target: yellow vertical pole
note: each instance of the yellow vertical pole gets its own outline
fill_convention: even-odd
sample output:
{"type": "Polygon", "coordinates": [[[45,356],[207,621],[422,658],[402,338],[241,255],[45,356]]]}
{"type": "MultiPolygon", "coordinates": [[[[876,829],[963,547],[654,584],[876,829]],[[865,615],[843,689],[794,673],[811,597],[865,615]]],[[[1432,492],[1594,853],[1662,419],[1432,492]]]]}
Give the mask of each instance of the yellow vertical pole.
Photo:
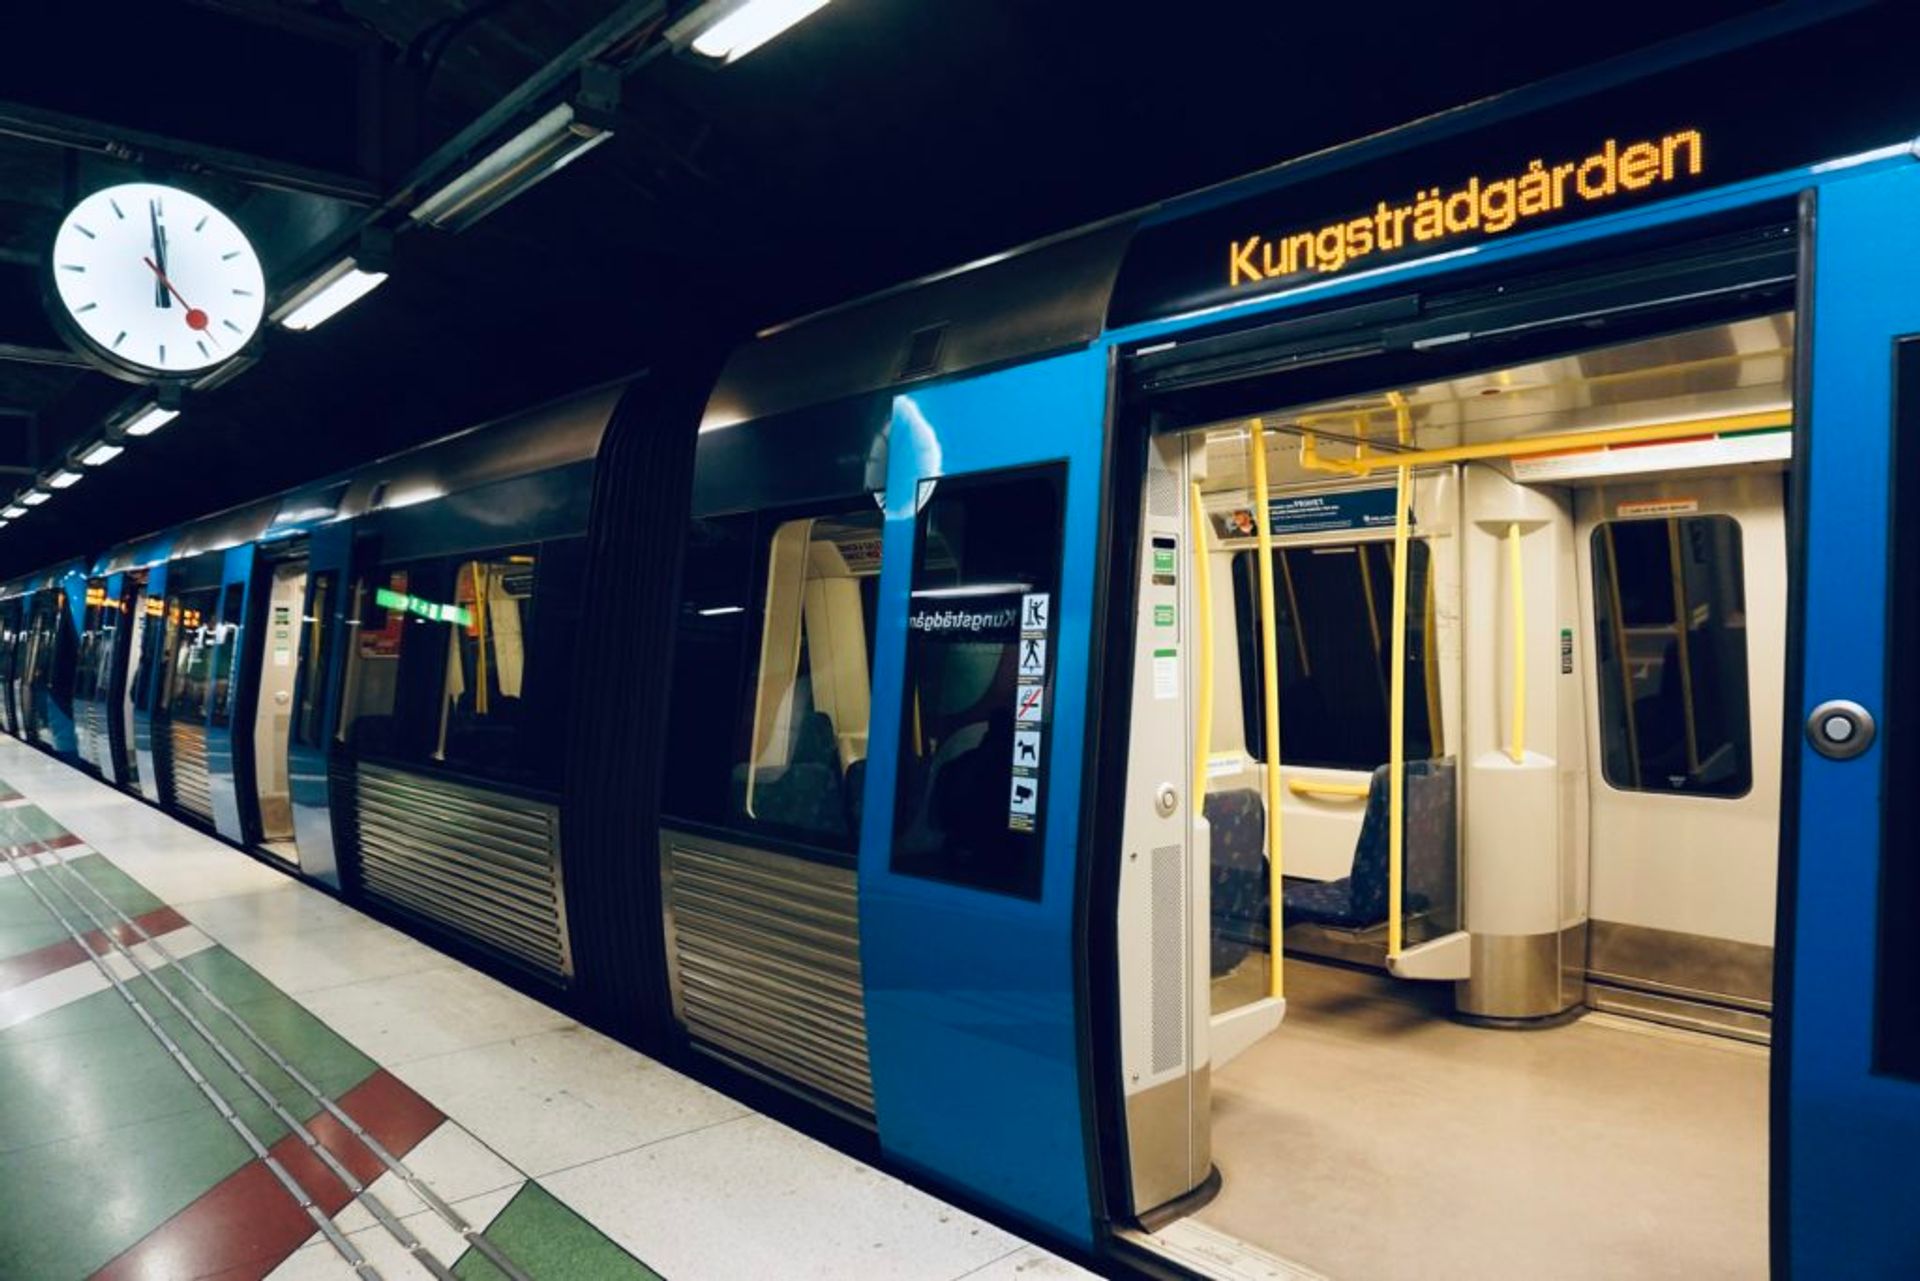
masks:
{"type": "MultiPolygon", "coordinates": [[[[1397,958],[1403,949],[1404,855],[1404,780],[1405,770],[1406,626],[1411,469],[1403,464],[1396,467],[1396,517],[1394,533],[1389,686],[1389,917],[1388,958],[1397,958]]],[[[1398,444],[1406,445],[1411,417],[1403,399],[1395,392],[1391,398],[1398,422],[1398,444]]]]}
{"type": "Polygon", "coordinates": [[[1264,423],[1256,417],[1250,424],[1251,467],[1254,485],[1262,659],[1266,679],[1263,683],[1263,722],[1265,733],[1266,832],[1270,879],[1269,931],[1270,935],[1269,993],[1275,999],[1284,995],[1282,967],[1283,887],[1281,828],[1281,790],[1277,640],[1273,576],[1273,555],[1264,423]]]}
{"type": "Polygon", "coordinates": [[[1526,686],[1525,605],[1519,522],[1510,522],[1507,533],[1512,621],[1513,666],[1513,689],[1509,757],[1516,764],[1523,762],[1525,753],[1526,686]]]}
{"type": "Polygon", "coordinates": [[[1190,804],[1195,820],[1203,816],[1210,758],[1214,693],[1214,661],[1212,637],[1212,593],[1206,517],[1198,482],[1190,484],[1191,531],[1194,559],[1194,616],[1191,646],[1198,662],[1198,685],[1194,735],[1194,765],[1190,804]]]}

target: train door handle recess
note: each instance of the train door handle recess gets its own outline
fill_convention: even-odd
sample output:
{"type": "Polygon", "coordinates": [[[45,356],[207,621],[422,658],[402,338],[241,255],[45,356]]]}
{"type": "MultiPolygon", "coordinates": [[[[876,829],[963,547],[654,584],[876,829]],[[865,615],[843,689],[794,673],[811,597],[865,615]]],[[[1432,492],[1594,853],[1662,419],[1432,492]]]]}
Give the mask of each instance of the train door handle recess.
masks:
{"type": "Polygon", "coordinates": [[[1814,749],[1830,759],[1847,760],[1860,756],[1868,750],[1876,737],[1877,729],[1873,716],[1865,707],[1851,700],[1835,699],[1823,702],[1813,709],[1806,722],[1806,734],[1814,749]]]}

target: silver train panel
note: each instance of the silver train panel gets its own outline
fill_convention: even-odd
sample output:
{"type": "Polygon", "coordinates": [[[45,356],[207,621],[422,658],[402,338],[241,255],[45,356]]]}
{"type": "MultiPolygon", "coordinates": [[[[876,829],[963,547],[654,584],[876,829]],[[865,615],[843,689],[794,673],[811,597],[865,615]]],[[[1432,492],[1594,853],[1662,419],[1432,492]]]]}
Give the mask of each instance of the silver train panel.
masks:
{"type": "Polygon", "coordinates": [[[175,805],[209,823],[214,820],[207,758],[206,728],[198,723],[169,721],[171,777],[175,805]]]}
{"type": "Polygon", "coordinates": [[[363,884],[369,894],[406,912],[429,919],[550,974],[564,977],[573,974],[559,853],[558,812],[554,806],[362,762],[356,769],[355,806],[363,884]]]}
{"type": "Polygon", "coordinates": [[[850,869],[672,832],[662,832],[662,873],[670,983],[675,1014],[697,1043],[807,1086],[870,1117],[874,1109],[866,1039],[855,873],[850,869]]]}

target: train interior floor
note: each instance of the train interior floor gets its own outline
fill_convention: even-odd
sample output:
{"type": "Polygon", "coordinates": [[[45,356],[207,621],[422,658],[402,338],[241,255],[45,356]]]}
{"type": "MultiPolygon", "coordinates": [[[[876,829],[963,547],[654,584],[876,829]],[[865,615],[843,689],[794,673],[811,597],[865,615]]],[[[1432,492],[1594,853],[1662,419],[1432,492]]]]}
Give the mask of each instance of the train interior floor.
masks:
{"type": "Polygon", "coordinates": [[[1086,1276],[1075,1266],[708,1089],[42,754],[0,740],[0,1278],[58,1281],[70,1278],[352,1278],[354,1256],[385,1278],[435,1275],[423,1253],[462,1278],[503,1276],[498,1259],[530,1278],[925,1278],[936,1281],[1086,1276]]]}
{"type": "Polygon", "coordinates": [[[1224,1177],[1221,1193],[1196,1216],[1202,1224],[1343,1281],[1412,1277],[1578,1281],[1588,1278],[1753,1278],[1767,1275],[1768,1055],[1763,1047],[1594,1012],[1559,1027],[1512,1031],[1467,1026],[1445,1016],[1445,990],[1290,958],[1287,968],[1288,1014],[1283,1026],[1213,1075],[1212,1158],[1224,1177]]]}

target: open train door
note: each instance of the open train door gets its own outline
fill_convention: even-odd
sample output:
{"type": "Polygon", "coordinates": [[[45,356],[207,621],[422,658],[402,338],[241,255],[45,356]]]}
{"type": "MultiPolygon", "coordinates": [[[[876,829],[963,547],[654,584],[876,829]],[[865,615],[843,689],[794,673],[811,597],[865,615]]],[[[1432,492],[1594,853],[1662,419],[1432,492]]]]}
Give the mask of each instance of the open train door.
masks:
{"type": "Polygon", "coordinates": [[[1920,1218],[1915,1218],[1912,1154],[1920,1145],[1920,969],[1910,924],[1920,905],[1914,734],[1920,730],[1913,665],[1920,638],[1912,579],[1920,546],[1920,218],[1920,163],[1829,182],[1808,209],[1810,360],[1800,362],[1808,391],[1796,482],[1801,569],[1791,631],[1799,646],[1790,735],[1780,940],[1774,1092],[1774,1275],[1907,1277],[1920,1255],[1920,1218]]]}

